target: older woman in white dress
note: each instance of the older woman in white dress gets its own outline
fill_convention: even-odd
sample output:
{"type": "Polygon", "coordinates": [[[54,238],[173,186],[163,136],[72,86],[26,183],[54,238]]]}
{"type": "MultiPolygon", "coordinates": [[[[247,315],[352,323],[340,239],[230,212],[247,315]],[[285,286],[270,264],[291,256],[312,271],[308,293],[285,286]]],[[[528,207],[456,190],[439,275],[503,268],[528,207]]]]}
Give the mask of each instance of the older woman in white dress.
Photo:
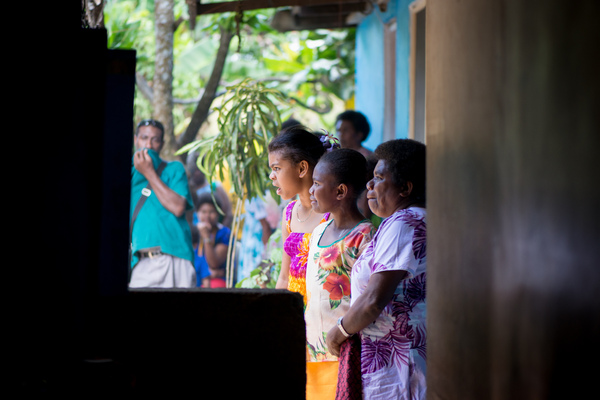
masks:
{"type": "Polygon", "coordinates": [[[361,352],[361,366],[363,399],[425,399],[426,393],[426,238],[425,181],[425,145],[409,139],[401,139],[382,143],[374,152],[378,159],[373,178],[367,185],[367,195],[369,206],[373,213],[385,219],[370,243],[354,265],[351,276],[352,296],[350,309],[327,334],[327,344],[332,354],[338,355],[343,342],[354,334],[360,334],[361,352]]]}

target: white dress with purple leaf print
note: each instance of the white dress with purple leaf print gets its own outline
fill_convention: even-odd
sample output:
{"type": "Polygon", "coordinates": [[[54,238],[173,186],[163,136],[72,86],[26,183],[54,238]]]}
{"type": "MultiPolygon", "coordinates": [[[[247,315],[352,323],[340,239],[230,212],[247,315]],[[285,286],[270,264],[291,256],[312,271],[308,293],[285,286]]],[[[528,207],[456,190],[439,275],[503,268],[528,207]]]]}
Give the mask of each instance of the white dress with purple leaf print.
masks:
{"type": "Polygon", "coordinates": [[[372,274],[392,270],[404,270],[408,272],[407,278],[400,282],[392,299],[374,322],[361,331],[362,353],[361,357],[364,398],[369,400],[414,399],[425,399],[426,389],[426,214],[425,208],[411,207],[395,213],[383,221],[372,240],[354,265],[351,278],[352,304],[363,293],[372,274]]]}

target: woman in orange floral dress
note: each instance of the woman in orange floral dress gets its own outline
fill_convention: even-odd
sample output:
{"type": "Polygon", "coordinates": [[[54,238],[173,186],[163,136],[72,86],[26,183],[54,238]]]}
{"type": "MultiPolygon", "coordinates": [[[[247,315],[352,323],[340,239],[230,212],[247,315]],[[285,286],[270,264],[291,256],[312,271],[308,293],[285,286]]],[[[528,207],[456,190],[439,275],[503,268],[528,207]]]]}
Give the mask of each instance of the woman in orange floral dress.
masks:
{"type": "Polygon", "coordinates": [[[313,173],[313,184],[310,190],[312,206],[315,211],[321,213],[329,212],[332,219],[317,226],[311,235],[306,275],[307,305],[305,312],[307,335],[307,399],[335,399],[338,371],[338,358],[330,353],[326,344],[326,334],[349,309],[351,291],[350,278],[352,266],[372,238],[374,231],[374,225],[361,214],[357,206],[357,199],[366,186],[366,161],[363,155],[352,149],[341,149],[327,154],[321,158],[313,173]]]}

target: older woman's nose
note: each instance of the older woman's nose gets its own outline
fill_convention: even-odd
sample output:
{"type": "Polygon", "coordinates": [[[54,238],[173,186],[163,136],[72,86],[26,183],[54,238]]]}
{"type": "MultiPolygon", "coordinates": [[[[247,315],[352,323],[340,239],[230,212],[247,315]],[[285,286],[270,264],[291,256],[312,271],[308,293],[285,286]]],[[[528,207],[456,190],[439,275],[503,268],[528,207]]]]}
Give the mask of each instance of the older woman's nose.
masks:
{"type": "Polygon", "coordinates": [[[372,190],[373,186],[373,179],[372,179],[368,181],[366,185],[367,190],[372,190]]]}

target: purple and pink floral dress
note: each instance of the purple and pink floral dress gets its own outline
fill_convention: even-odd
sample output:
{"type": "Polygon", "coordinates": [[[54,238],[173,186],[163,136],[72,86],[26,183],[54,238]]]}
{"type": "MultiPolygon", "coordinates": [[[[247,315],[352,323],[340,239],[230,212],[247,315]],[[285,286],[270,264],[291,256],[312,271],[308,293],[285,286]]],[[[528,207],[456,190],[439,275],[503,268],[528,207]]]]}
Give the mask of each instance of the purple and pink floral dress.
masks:
{"type": "Polygon", "coordinates": [[[366,288],[371,275],[382,271],[403,270],[408,272],[407,278],[400,282],[392,299],[375,321],[360,332],[361,340],[361,363],[364,399],[425,399],[426,391],[426,209],[417,207],[412,207],[395,213],[382,222],[372,240],[353,266],[351,277],[352,304],[359,298],[366,288]]]}
{"type": "MultiPolygon", "coordinates": [[[[288,290],[300,293],[303,296],[305,308],[307,303],[306,296],[306,268],[309,251],[309,244],[312,233],[291,232],[291,221],[293,208],[297,200],[293,200],[287,205],[285,211],[286,227],[289,235],[284,244],[284,251],[289,255],[291,259],[289,271],[288,290]]],[[[328,221],[329,213],[326,213],[321,220],[320,223],[328,221]]]]}

